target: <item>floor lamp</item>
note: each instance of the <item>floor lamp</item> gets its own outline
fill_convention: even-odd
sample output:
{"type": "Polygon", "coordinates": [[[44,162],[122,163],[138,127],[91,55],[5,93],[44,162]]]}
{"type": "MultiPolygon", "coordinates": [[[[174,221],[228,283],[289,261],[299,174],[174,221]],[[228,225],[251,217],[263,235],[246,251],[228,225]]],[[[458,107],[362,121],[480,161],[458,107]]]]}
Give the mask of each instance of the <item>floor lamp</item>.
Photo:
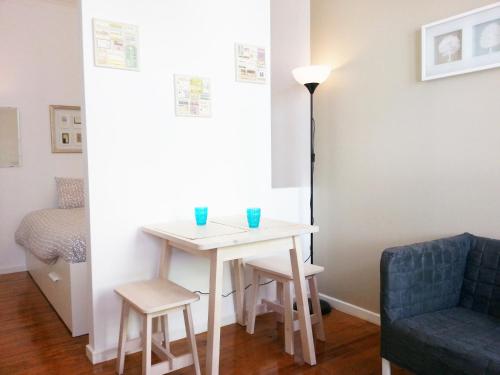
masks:
{"type": "MultiPolygon", "coordinates": [[[[327,79],[331,71],[331,67],[327,65],[311,65],[294,69],[292,73],[296,81],[306,87],[310,94],[310,224],[314,225],[314,213],[313,200],[314,196],[313,192],[314,178],[315,152],[314,144],[315,130],[315,123],[313,109],[313,95],[316,88],[327,79]]],[[[313,239],[313,234],[311,234],[310,243],[310,258],[312,264],[314,262],[313,239]]]]}

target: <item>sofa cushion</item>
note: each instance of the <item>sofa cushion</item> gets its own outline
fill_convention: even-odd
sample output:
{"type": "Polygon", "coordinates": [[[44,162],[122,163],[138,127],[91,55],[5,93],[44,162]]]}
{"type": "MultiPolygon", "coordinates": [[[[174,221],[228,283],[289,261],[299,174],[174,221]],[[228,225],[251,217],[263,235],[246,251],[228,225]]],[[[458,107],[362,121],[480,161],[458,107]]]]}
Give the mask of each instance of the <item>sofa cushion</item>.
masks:
{"type": "Polygon", "coordinates": [[[500,320],[485,314],[479,313],[465,308],[458,307],[450,309],[428,313],[396,321],[382,328],[382,355],[386,358],[409,369],[417,374],[464,375],[500,375],[500,320]]]}
{"type": "Polygon", "coordinates": [[[460,306],[464,307],[500,318],[500,240],[475,237],[472,247],[468,254],[460,302],[460,306]]]}
{"type": "Polygon", "coordinates": [[[457,236],[405,246],[387,249],[383,252],[380,265],[381,271],[381,315],[382,321],[391,321],[409,317],[433,311],[455,307],[459,304],[467,256],[475,237],[467,232],[457,236]]]}

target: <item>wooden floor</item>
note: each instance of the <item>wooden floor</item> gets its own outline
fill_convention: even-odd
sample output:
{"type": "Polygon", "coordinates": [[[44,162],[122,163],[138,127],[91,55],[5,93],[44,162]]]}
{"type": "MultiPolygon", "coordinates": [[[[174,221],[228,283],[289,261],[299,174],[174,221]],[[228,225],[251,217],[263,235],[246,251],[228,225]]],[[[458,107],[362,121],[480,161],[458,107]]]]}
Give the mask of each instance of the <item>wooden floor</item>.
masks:
{"type": "MultiPolygon", "coordinates": [[[[293,358],[283,352],[282,326],[278,329],[271,314],[258,317],[255,335],[248,335],[241,326],[232,325],[222,328],[220,374],[344,374],[354,374],[359,375],[380,374],[379,343],[379,328],[374,325],[334,310],[329,316],[325,317],[326,343],[316,342],[316,348],[318,365],[311,367],[302,363],[300,351],[293,358]]],[[[68,331],[27,273],[0,275],[0,375],[31,374],[114,374],[114,361],[109,361],[92,367],[85,354],[85,346],[89,340],[87,336],[72,338],[68,331]]],[[[138,353],[127,356],[125,374],[141,374],[141,357],[138,353]]],[[[197,338],[202,370],[205,362],[206,334],[199,334],[197,338]]],[[[187,344],[184,339],[173,344],[174,354],[187,351],[187,344]]],[[[393,367],[393,375],[409,375],[406,371],[393,367]]],[[[193,374],[192,367],[175,372],[175,374],[193,374]]],[[[299,338],[296,334],[296,347],[299,347],[299,338]]]]}

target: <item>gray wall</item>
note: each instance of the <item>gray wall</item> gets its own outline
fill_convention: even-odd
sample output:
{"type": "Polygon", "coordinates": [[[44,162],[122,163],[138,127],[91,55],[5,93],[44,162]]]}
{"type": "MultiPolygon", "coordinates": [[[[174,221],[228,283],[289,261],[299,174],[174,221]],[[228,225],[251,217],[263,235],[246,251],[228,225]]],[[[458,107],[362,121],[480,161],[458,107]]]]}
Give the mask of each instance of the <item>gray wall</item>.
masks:
{"type": "Polygon", "coordinates": [[[373,311],[379,311],[379,262],[381,251],[386,247],[461,233],[465,231],[500,238],[500,69],[486,71],[426,82],[419,82],[419,30],[421,25],[492,3],[484,0],[424,0],[420,1],[396,0],[365,1],[355,0],[311,0],[312,63],[331,63],[334,69],[331,78],[317,91],[318,155],[316,211],[321,230],[318,236],[316,261],[327,268],[320,280],[320,290],[327,294],[373,311]]]}

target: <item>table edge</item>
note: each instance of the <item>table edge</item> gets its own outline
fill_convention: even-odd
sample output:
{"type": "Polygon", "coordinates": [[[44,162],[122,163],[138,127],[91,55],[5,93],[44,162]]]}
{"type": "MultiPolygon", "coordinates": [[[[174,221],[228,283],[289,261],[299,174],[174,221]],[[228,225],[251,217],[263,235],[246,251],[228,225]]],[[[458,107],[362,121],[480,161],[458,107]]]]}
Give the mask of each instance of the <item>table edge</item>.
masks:
{"type": "Polygon", "coordinates": [[[142,231],[159,238],[190,248],[194,250],[205,251],[213,250],[219,248],[223,248],[267,241],[277,239],[287,238],[309,234],[318,233],[320,228],[316,225],[304,227],[299,231],[284,231],[283,234],[278,236],[274,235],[267,238],[265,237],[256,241],[251,240],[242,242],[230,243],[229,241],[221,246],[215,247],[211,247],[202,244],[198,244],[192,240],[187,239],[154,229],[147,225],[141,227],[142,231]]]}

